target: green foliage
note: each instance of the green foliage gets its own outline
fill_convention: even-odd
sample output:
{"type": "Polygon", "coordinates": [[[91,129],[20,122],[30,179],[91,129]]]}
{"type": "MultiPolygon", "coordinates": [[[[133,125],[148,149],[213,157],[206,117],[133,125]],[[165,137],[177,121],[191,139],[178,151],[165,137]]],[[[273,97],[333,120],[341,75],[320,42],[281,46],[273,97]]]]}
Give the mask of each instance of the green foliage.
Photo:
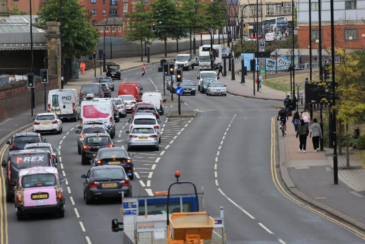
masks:
{"type": "MultiPolygon", "coordinates": [[[[197,26],[205,26],[206,16],[200,13],[204,9],[206,5],[204,2],[200,2],[193,0],[181,0],[182,6],[177,8],[177,12],[179,13],[180,26],[192,27],[197,26]]],[[[184,30],[183,28],[183,35],[186,36],[187,31],[189,30],[185,28],[184,30]]]]}
{"type": "Polygon", "coordinates": [[[205,23],[207,28],[219,29],[223,26],[225,25],[227,17],[227,8],[226,1],[224,0],[212,0],[211,2],[207,4],[205,8],[203,8],[203,14],[205,17],[205,23]]]}
{"type": "Polygon", "coordinates": [[[361,135],[357,140],[357,143],[356,148],[359,149],[365,149],[365,135],[361,135]]]}
{"type": "MultiPolygon", "coordinates": [[[[97,32],[91,24],[87,22],[92,15],[87,14],[87,10],[82,6],[79,5],[78,1],[70,0],[62,0],[62,48],[63,58],[62,62],[75,56],[78,58],[81,56],[89,56],[95,49],[99,39],[99,36],[97,32]]],[[[40,9],[38,13],[40,19],[39,24],[45,26],[47,21],[59,21],[60,7],[60,0],[48,0],[44,5],[40,5],[40,9]]]]}
{"type": "Polygon", "coordinates": [[[12,7],[9,11],[9,14],[14,15],[21,15],[22,13],[18,7],[18,5],[13,3],[12,2],[12,7]]]}

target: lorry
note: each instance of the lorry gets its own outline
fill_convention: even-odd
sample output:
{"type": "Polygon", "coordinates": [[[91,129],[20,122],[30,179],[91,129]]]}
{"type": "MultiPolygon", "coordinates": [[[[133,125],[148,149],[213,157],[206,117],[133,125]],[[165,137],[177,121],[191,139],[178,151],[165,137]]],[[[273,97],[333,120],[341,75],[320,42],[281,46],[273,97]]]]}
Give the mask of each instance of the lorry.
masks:
{"type": "Polygon", "coordinates": [[[124,231],[123,243],[128,244],[165,244],[188,243],[203,243],[226,244],[226,237],[224,225],[224,214],[223,207],[220,207],[220,217],[210,217],[205,210],[204,201],[204,192],[198,193],[195,185],[191,182],[178,180],[180,174],[177,170],[175,174],[177,181],[171,184],[167,192],[156,192],[154,196],[134,198],[122,198],[122,208],[119,210],[123,220],[120,223],[117,218],[112,220],[111,229],[113,232],[124,231]],[[194,194],[170,194],[170,190],[173,185],[180,185],[187,184],[194,186],[194,194]],[[198,210],[202,207],[202,211],[198,210]]]}
{"type": "Polygon", "coordinates": [[[196,63],[196,59],[193,58],[191,54],[178,54],[176,58],[175,65],[176,68],[182,68],[184,70],[189,70],[189,68],[190,66],[193,70],[196,63]]]}
{"type": "MultiPolygon", "coordinates": [[[[199,69],[202,70],[206,70],[211,69],[211,63],[210,56],[211,46],[209,45],[204,45],[199,47],[199,69]]],[[[212,45],[213,49],[215,53],[215,57],[213,65],[213,68],[216,69],[222,62],[222,49],[221,45],[212,45]]]]}

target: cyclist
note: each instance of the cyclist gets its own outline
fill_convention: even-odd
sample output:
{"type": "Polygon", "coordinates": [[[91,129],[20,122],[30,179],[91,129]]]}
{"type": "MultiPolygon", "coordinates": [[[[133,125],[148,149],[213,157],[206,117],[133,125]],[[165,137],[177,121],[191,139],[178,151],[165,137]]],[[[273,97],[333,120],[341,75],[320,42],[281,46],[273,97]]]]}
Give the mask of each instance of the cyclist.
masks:
{"type": "Polygon", "coordinates": [[[284,127],[284,132],[286,135],[286,121],[288,120],[288,116],[286,111],[285,108],[286,107],[282,107],[280,111],[278,113],[277,120],[280,120],[280,128],[281,130],[283,125],[284,127]]]}

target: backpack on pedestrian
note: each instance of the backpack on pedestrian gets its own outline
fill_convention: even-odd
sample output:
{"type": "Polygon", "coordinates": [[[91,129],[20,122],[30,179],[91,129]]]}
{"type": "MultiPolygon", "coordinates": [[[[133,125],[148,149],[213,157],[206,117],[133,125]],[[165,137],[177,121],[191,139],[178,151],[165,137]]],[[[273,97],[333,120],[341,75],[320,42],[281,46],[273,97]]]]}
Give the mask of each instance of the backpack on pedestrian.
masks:
{"type": "Polygon", "coordinates": [[[290,104],[290,99],[288,98],[287,97],[284,101],[284,105],[287,106],[290,104]]]}
{"type": "Polygon", "coordinates": [[[309,132],[308,128],[306,128],[308,127],[304,125],[300,125],[298,128],[298,134],[300,135],[304,135],[308,136],[309,132]]]}
{"type": "Polygon", "coordinates": [[[293,122],[294,125],[299,125],[300,123],[300,119],[299,118],[295,118],[293,122]]]}

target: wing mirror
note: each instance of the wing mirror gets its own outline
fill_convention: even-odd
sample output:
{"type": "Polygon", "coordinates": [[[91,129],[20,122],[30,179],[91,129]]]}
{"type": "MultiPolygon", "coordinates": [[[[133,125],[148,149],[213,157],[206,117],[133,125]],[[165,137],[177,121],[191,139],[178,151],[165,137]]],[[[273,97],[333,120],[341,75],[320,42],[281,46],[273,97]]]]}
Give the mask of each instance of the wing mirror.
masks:
{"type": "Polygon", "coordinates": [[[54,148],[54,152],[58,153],[59,151],[60,150],[56,148],[55,150],[54,148]]]}
{"type": "Polygon", "coordinates": [[[66,181],[66,179],[64,178],[62,178],[58,181],[61,183],[65,183],[66,181]]]}
{"type": "Polygon", "coordinates": [[[133,157],[135,155],[132,153],[128,153],[129,157],[133,157]]]}
{"type": "Polygon", "coordinates": [[[6,167],[6,161],[4,159],[2,162],[2,167],[6,168],[4,167],[6,167]]]}
{"type": "Polygon", "coordinates": [[[43,142],[46,143],[48,142],[47,139],[44,139],[43,142]]]}
{"type": "Polygon", "coordinates": [[[163,103],[167,102],[166,101],[166,99],[163,99],[163,103]]]}
{"type": "Polygon", "coordinates": [[[131,131],[126,131],[126,134],[129,134],[130,132],[131,131]]]}
{"type": "Polygon", "coordinates": [[[161,123],[161,120],[159,119],[156,120],[158,121],[156,122],[161,123]]]}
{"type": "Polygon", "coordinates": [[[80,176],[82,177],[80,178],[87,178],[85,174],[84,174],[80,176]]]}
{"type": "Polygon", "coordinates": [[[80,134],[81,131],[79,130],[75,130],[76,135],[77,134],[80,134]]]}

